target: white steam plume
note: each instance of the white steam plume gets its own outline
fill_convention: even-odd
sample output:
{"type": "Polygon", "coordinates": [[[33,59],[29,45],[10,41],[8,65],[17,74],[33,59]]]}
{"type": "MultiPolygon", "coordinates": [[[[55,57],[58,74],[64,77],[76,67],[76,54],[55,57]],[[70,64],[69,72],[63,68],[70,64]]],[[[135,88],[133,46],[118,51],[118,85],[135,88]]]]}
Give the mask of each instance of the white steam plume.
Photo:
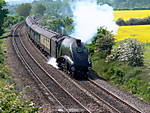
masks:
{"type": "Polygon", "coordinates": [[[114,34],[117,31],[118,27],[114,21],[113,8],[110,6],[106,4],[104,5],[98,5],[96,2],[96,0],[77,0],[77,2],[74,2],[72,6],[72,9],[74,18],[73,18],[75,22],[75,30],[72,36],[80,39],[84,42],[89,42],[93,37],[96,33],[98,28],[101,26],[102,26],[108,30],[113,32],[114,34]]]}
{"type": "Polygon", "coordinates": [[[56,58],[52,57],[50,57],[48,63],[49,64],[58,69],[57,62],[56,63],[56,58]]]}

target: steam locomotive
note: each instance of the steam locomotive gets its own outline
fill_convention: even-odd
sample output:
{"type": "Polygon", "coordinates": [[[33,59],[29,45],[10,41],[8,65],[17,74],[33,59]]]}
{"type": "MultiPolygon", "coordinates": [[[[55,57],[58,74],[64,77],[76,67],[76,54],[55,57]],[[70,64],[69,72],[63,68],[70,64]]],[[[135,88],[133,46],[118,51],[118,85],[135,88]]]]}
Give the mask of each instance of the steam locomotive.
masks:
{"type": "Polygon", "coordinates": [[[87,76],[87,73],[90,69],[91,71],[91,63],[88,57],[88,50],[86,46],[81,42],[81,40],[68,36],[63,35],[47,29],[47,28],[44,27],[39,25],[35,20],[34,17],[28,16],[30,17],[27,17],[25,22],[26,24],[27,31],[30,38],[36,45],[45,55],[53,57],[57,59],[56,61],[59,68],[64,71],[68,73],[73,77],[81,75],[82,76],[87,76]]]}

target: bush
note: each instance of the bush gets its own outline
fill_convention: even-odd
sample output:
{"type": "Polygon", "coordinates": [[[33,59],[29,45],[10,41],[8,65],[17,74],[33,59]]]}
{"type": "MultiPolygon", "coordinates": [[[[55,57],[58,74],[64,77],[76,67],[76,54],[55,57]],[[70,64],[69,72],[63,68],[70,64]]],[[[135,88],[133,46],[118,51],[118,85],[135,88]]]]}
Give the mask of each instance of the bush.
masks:
{"type": "Polygon", "coordinates": [[[16,93],[16,92],[13,85],[6,85],[0,88],[0,113],[34,113],[38,112],[38,108],[34,107],[34,104],[32,102],[28,101],[21,101],[21,98],[22,94],[20,93],[16,93]]]}
{"type": "Polygon", "coordinates": [[[93,56],[92,55],[92,60],[93,68],[96,72],[99,75],[107,80],[108,80],[113,83],[120,87],[121,87],[129,91],[134,94],[141,96],[141,98],[148,102],[150,102],[150,82],[143,80],[144,75],[146,75],[145,70],[146,70],[144,66],[142,67],[134,67],[127,64],[129,63],[116,61],[105,62],[105,59],[101,59],[100,56],[101,56],[100,54],[95,52],[93,56]],[[140,77],[143,76],[142,78],[140,77]]]}
{"type": "Polygon", "coordinates": [[[61,34],[68,35],[70,35],[72,32],[74,28],[73,23],[73,19],[71,17],[67,17],[61,16],[59,18],[53,17],[55,16],[52,17],[48,16],[44,16],[41,22],[39,22],[41,25],[47,27],[49,29],[61,34]]]}
{"type": "Polygon", "coordinates": [[[116,24],[122,26],[126,25],[126,22],[121,18],[119,18],[116,22],[116,24]]]}
{"type": "Polygon", "coordinates": [[[134,94],[141,95],[143,95],[143,98],[149,102],[150,102],[150,93],[149,84],[148,83],[141,80],[138,80],[134,78],[130,78],[130,79],[127,80],[129,81],[124,82],[124,88],[128,89],[129,90],[134,94]]]}
{"type": "Polygon", "coordinates": [[[130,64],[128,65],[135,66],[143,66],[144,61],[143,50],[144,50],[143,47],[141,43],[135,39],[126,39],[120,43],[118,47],[114,47],[112,51],[111,52],[111,56],[110,54],[107,58],[107,61],[118,61],[127,62],[130,64]]]}
{"type": "Polygon", "coordinates": [[[95,50],[94,51],[98,52],[105,58],[107,58],[105,57],[111,53],[112,46],[114,45],[114,38],[111,33],[112,32],[107,31],[105,28],[101,27],[97,30],[97,34],[94,38],[92,42],[93,47],[95,50]]]}
{"type": "Polygon", "coordinates": [[[21,91],[21,93],[17,93],[17,92],[14,87],[15,86],[11,85],[10,86],[11,78],[9,75],[8,69],[5,65],[5,56],[3,48],[3,45],[4,47],[3,42],[6,41],[1,39],[0,42],[0,113],[37,113],[39,108],[34,107],[34,104],[30,101],[23,101],[22,97],[23,95],[21,91]]]}
{"type": "Polygon", "coordinates": [[[18,23],[24,20],[25,19],[21,16],[8,16],[5,18],[4,27],[12,27],[10,26],[18,23]]]}
{"type": "Polygon", "coordinates": [[[96,41],[96,51],[103,53],[107,56],[108,55],[111,53],[112,46],[114,45],[114,37],[113,39],[112,35],[108,34],[102,37],[103,38],[98,38],[96,41]]]}

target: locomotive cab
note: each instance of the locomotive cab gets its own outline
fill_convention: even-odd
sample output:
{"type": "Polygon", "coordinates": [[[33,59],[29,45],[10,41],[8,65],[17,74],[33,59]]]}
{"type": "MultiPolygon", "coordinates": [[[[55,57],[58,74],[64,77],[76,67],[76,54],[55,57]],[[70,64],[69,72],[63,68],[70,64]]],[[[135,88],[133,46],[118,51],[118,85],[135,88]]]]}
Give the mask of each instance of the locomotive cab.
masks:
{"type": "Polygon", "coordinates": [[[64,38],[64,40],[63,40],[59,50],[59,58],[57,59],[58,67],[59,67],[68,72],[72,74],[73,76],[76,73],[84,74],[85,75],[89,70],[90,68],[91,70],[91,62],[89,61],[88,54],[88,50],[86,46],[81,42],[81,40],[73,38],[71,38],[67,37],[69,38],[64,38]]]}

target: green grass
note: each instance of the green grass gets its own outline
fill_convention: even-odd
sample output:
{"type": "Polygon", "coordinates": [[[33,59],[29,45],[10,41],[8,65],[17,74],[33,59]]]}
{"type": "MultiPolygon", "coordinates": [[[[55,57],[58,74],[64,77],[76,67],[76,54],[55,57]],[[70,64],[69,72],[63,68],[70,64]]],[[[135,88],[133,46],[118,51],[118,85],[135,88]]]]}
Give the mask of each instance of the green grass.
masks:
{"type": "MultiPolygon", "coordinates": [[[[149,90],[150,84],[149,85],[150,79],[150,75],[148,75],[150,72],[150,68],[149,70],[147,66],[139,67],[132,67],[127,64],[127,63],[112,61],[114,62],[109,62],[109,63],[104,60],[106,59],[102,59],[100,54],[96,53],[92,56],[93,64],[93,69],[102,77],[109,81],[126,90],[140,97],[141,98],[145,101],[150,103],[150,88],[149,90]]],[[[147,56],[146,57],[147,59],[147,56]]]]}
{"type": "Polygon", "coordinates": [[[150,43],[145,43],[144,46],[145,49],[149,49],[150,47],[150,43]]]}
{"type": "Polygon", "coordinates": [[[139,76],[139,78],[145,81],[150,82],[150,43],[146,43],[148,44],[144,44],[144,50],[145,48],[144,55],[144,64],[145,66],[144,73],[139,76]]]}
{"type": "MultiPolygon", "coordinates": [[[[0,39],[0,113],[13,113],[11,112],[16,113],[37,113],[39,108],[37,108],[33,106],[31,101],[22,101],[22,96],[23,96],[22,92],[19,93],[15,90],[14,85],[10,84],[12,83],[12,78],[10,76],[10,72],[9,74],[8,67],[5,65],[6,47],[7,46],[4,42],[7,40],[5,39],[0,39]]],[[[5,34],[1,37],[6,36],[7,36],[7,34],[5,34]]]]}
{"type": "Polygon", "coordinates": [[[148,44],[144,44],[144,50],[145,48],[144,55],[144,62],[146,63],[150,63],[150,43],[146,43],[148,44]]]}

